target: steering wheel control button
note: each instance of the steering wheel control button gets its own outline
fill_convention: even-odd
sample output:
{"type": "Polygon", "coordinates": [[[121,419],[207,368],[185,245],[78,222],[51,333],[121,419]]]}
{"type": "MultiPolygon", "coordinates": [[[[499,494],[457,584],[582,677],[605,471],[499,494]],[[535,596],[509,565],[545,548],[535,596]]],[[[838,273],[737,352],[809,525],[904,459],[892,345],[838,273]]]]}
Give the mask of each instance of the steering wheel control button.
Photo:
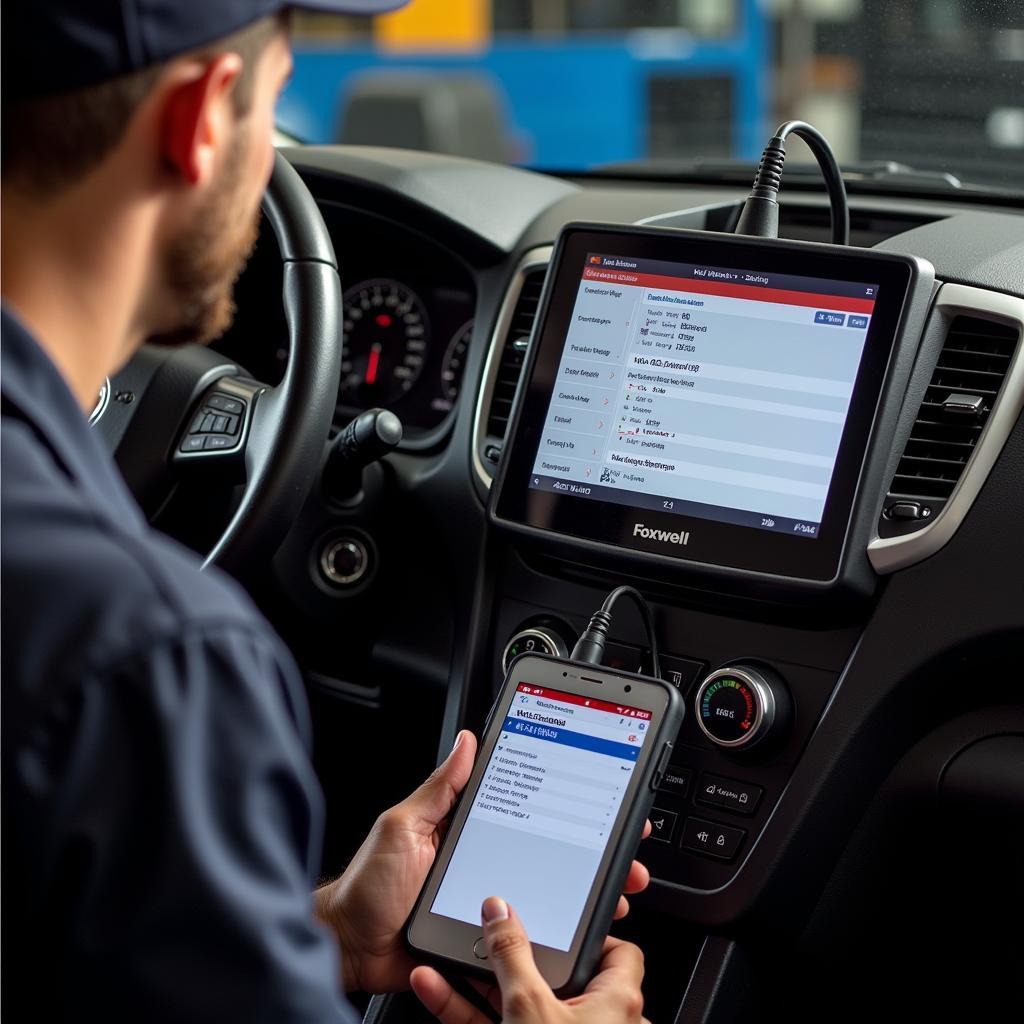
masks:
{"type": "Polygon", "coordinates": [[[320,559],[320,568],[327,580],[337,586],[352,586],[361,581],[368,571],[370,563],[369,553],[363,541],[353,537],[343,537],[328,542],[323,549],[320,559]]]}
{"type": "Polygon", "coordinates": [[[548,655],[565,658],[569,654],[564,640],[551,628],[539,625],[521,629],[507,642],[502,657],[502,671],[507,674],[509,666],[515,658],[524,653],[548,655]]]}
{"type": "Polygon", "coordinates": [[[704,772],[700,779],[695,798],[698,803],[719,807],[741,814],[749,815],[754,813],[759,803],[764,791],[761,787],[704,772]]]}
{"type": "Polygon", "coordinates": [[[724,860],[733,860],[747,834],[745,830],[720,824],[703,819],[690,817],[685,820],[681,842],[682,848],[690,852],[724,860]]]}
{"type": "Polygon", "coordinates": [[[188,432],[179,445],[179,451],[183,453],[210,452],[230,452],[239,446],[241,430],[247,406],[245,401],[225,394],[215,393],[204,398],[202,406],[193,417],[188,432]]]}
{"type": "Polygon", "coordinates": [[[659,791],[685,798],[689,793],[693,775],[693,770],[686,768],[680,768],[670,764],[665,770],[658,786],[659,791]]]}
{"type": "Polygon", "coordinates": [[[652,806],[648,816],[652,827],[649,838],[656,841],[671,843],[675,829],[678,816],[677,813],[652,806]]]}
{"type": "Polygon", "coordinates": [[[717,746],[729,749],[745,748],[763,740],[788,714],[789,703],[788,694],[780,679],[767,670],[744,665],[737,665],[717,670],[706,677],[697,689],[695,700],[697,723],[706,737],[717,746]]]}
{"type": "Polygon", "coordinates": [[[241,415],[244,411],[244,404],[239,400],[220,394],[214,394],[209,397],[205,404],[211,409],[231,415],[241,415]]]}
{"type": "Polygon", "coordinates": [[[474,957],[481,961],[489,959],[484,938],[480,936],[473,942],[472,950],[474,957]]]}

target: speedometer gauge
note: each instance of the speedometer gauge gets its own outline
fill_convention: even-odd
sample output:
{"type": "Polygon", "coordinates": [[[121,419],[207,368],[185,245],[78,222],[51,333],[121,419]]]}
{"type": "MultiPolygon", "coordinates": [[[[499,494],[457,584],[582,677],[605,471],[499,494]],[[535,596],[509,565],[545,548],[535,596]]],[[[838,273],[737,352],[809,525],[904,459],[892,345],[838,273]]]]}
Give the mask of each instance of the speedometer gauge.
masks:
{"type": "Polygon", "coordinates": [[[421,300],[413,291],[398,281],[390,279],[372,279],[357,284],[344,294],[344,337],[340,397],[343,403],[364,408],[394,402],[411,389],[421,373],[430,345],[429,319],[421,300]]]}
{"type": "Polygon", "coordinates": [[[468,349],[471,339],[474,320],[470,319],[457,330],[448,345],[441,364],[440,396],[434,399],[433,407],[439,410],[447,411],[452,408],[458,396],[468,349]]]}

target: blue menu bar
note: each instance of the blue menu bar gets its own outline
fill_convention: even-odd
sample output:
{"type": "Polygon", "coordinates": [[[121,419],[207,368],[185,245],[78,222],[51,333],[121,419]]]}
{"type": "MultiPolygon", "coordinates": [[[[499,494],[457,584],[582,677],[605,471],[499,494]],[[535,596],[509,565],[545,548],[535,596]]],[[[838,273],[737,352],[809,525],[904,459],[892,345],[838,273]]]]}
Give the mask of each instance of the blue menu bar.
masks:
{"type": "Polygon", "coordinates": [[[634,746],[543,724],[531,722],[512,716],[507,716],[502,727],[505,731],[562,744],[584,750],[588,750],[631,761],[636,761],[640,750],[639,745],[634,746]]]}

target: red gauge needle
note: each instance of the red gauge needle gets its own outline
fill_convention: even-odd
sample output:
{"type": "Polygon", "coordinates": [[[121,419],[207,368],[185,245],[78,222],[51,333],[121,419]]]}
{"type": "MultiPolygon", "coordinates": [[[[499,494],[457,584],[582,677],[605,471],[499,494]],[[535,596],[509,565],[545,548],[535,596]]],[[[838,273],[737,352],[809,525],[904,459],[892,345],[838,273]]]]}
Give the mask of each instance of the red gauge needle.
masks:
{"type": "Polygon", "coordinates": [[[365,377],[365,383],[372,386],[376,381],[379,365],[381,351],[382,347],[380,343],[374,343],[371,347],[365,377]]]}

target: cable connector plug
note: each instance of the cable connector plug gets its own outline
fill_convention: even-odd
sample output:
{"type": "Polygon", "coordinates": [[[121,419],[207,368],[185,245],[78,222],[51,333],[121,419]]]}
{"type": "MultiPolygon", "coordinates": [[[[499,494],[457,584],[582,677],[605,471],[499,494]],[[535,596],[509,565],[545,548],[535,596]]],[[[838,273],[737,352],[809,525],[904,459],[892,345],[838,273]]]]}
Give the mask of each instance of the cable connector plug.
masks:
{"type": "Polygon", "coordinates": [[[784,139],[776,135],[769,142],[760,159],[749,197],[745,202],[735,229],[735,233],[768,238],[778,238],[779,213],[777,200],[786,155],[784,139]]]}
{"type": "Polygon", "coordinates": [[[780,126],[764,150],[756,172],[751,192],[742,209],[734,233],[761,237],[774,238],[778,236],[778,196],[785,159],[785,139],[792,134],[803,139],[818,162],[829,196],[832,243],[843,245],[849,244],[849,213],[847,197],[841,171],[826,138],[812,126],[803,121],[788,121],[780,126]]]}
{"type": "Polygon", "coordinates": [[[592,615],[587,627],[575,645],[571,656],[572,660],[592,664],[601,664],[605,648],[606,639],[612,620],[611,609],[620,597],[628,597],[635,603],[643,621],[648,640],[651,671],[652,677],[661,678],[656,635],[652,613],[645,599],[635,588],[628,586],[619,586],[605,598],[601,608],[592,615]]]}
{"type": "Polygon", "coordinates": [[[612,621],[610,613],[603,610],[597,610],[592,616],[586,628],[577,641],[571,655],[571,660],[598,665],[602,663],[607,635],[612,621]]]}

